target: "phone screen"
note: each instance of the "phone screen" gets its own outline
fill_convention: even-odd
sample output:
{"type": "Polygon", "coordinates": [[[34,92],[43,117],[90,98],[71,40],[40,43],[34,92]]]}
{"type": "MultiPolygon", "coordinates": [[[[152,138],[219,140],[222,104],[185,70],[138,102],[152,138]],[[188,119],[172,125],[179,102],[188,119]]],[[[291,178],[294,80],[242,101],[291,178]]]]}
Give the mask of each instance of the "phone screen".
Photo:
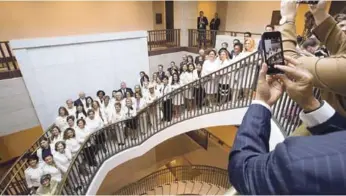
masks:
{"type": "Polygon", "coordinates": [[[274,65],[284,65],[284,59],[282,45],[281,33],[279,32],[267,32],[262,35],[262,39],[264,52],[265,61],[268,67],[268,71],[267,74],[273,74],[282,73],[281,71],[275,68],[274,69],[274,65]]]}

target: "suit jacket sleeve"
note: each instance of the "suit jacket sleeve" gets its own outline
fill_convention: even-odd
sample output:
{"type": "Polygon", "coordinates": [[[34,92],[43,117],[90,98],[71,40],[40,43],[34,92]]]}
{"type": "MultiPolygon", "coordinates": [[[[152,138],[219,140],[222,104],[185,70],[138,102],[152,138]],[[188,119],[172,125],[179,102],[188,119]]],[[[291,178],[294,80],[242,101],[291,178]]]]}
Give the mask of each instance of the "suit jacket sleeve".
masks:
{"type": "Polygon", "coordinates": [[[334,132],[343,131],[345,131],[346,129],[346,123],[345,118],[336,112],[335,113],[330,119],[329,118],[326,122],[313,127],[308,128],[309,131],[314,135],[322,135],[334,132]]]}
{"type": "Polygon", "coordinates": [[[263,106],[258,104],[252,104],[249,108],[245,115],[242,123],[237,132],[237,135],[233,147],[229,156],[229,162],[228,169],[230,181],[231,183],[241,195],[266,194],[289,194],[287,182],[291,181],[287,165],[289,164],[288,153],[282,145],[278,144],[275,150],[269,153],[269,145],[271,112],[263,106]]]}
{"type": "Polygon", "coordinates": [[[220,19],[218,18],[215,22],[216,30],[219,30],[220,23],[220,19]]]}
{"type": "MultiPolygon", "coordinates": [[[[284,55],[290,56],[299,60],[299,66],[307,69],[314,75],[313,80],[314,86],[339,94],[346,96],[346,77],[344,77],[346,74],[346,59],[343,55],[339,54],[335,57],[326,58],[310,57],[302,56],[297,52],[296,47],[296,28],[294,24],[287,23],[279,27],[282,35],[284,55]]],[[[328,50],[335,52],[342,53],[346,50],[346,40],[345,35],[342,34],[340,29],[336,26],[335,21],[331,18],[327,18],[320,26],[315,29],[315,34],[322,42],[327,43],[328,50]],[[323,27],[323,29],[319,27],[323,27]]]]}
{"type": "Polygon", "coordinates": [[[207,17],[204,17],[205,26],[209,25],[208,24],[208,20],[207,17]]]}
{"type": "Polygon", "coordinates": [[[199,29],[199,25],[200,21],[199,17],[197,17],[197,29],[199,29]]]}

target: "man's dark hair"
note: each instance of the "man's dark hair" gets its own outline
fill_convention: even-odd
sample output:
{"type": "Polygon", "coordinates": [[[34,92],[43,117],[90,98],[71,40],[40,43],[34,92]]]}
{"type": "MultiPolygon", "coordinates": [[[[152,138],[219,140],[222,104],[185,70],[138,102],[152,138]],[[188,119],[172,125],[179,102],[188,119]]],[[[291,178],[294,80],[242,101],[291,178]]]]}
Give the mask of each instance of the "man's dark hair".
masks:
{"type": "Polygon", "coordinates": [[[234,49],[237,45],[238,46],[240,47],[240,51],[244,50],[243,49],[243,45],[240,43],[235,43],[234,45],[234,49]]]}
{"type": "Polygon", "coordinates": [[[202,11],[198,12],[201,14],[202,12],[204,15],[204,12],[202,11]]]}
{"type": "Polygon", "coordinates": [[[163,68],[163,65],[161,64],[157,66],[163,68]]]}
{"type": "Polygon", "coordinates": [[[302,48],[307,49],[309,47],[314,47],[318,46],[318,41],[317,40],[313,38],[310,38],[305,41],[304,42],[302,45],[302,48]]]}
{"type": "Polygon", "coordinates": [[[269,27],[273,29],[274,30],[275,29],[273,25],[269,24],[268,25],[267,24],[265,28],[269,27]]]}
{"type": "Polygon", "coordinates": [[[245,31],[244,36],[247,35],[249,35],[250,38],[252,35],[250,32],[246,32],[245,31]]]}
{"type": "Polygon", "coordinates": [[[228,47],[228,43],[227,42],[223,42],[221,45],[225,44],[226,46],[227,47],[228,47]]]}

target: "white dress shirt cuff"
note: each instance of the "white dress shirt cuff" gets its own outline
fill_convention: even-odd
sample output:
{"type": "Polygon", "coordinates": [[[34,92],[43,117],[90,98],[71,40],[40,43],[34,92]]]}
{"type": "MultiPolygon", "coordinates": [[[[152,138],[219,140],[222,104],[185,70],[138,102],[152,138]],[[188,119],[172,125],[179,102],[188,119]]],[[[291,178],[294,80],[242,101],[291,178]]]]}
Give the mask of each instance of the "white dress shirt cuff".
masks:
{"type": "Polygon", "coordinates": [[[271,108],[268,104],[263,101],[259,100],[253,100],[251,104],[258,104],[264,106],[266,108],[272,113],[272,109],[271,108]]]}
{"type": "Polygon", "coordinates": [[[300,118],[307,127],[313,127],[323,123],[330,119],[335,113],[335,111],[326,101],[322,101],[324,102],[322,106],[316,110],[308,113],[306,113],[303,111],[300,112],[299,116],[300,118]]]}

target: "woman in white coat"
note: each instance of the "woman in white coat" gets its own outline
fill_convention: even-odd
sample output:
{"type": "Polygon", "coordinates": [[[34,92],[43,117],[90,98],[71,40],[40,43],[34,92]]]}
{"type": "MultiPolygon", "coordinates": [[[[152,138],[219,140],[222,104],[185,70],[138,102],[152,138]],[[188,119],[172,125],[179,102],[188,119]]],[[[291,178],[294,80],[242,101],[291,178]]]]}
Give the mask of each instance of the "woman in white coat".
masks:
{"type": "Polygon", "coordinates": [[[112,114],[114,111],[114,103],[113,106],[110,102],[110,98],[109,96],[105,96],[104,99],[104,107],[103,109],[105,117],[104,117],[109,125],[110,123],[111,125],[111,120],[112,114]]]}
{"type": "Polygon", "coordinates": [[[58,110],[58,116],[55,121],[55,125],[58,126],[60,130],[65,130],[67,127],[68,129],[67,118],[69,115],[69,114],[66,108],[61,106],[58,110]]]}
{"type": "Polygon", "coordinates": [[[32,154],[34,155],[30,155],[27,162],[28,162],[29,166],[28,167],[24,172],[26,183],[29,189],[31,189],[31,193],[36,191],[39,188],[40,184],[40,179],[43,174],[43,172],[40,166],[39,165],[39,160],[37,156],[38,155],[32,154]]]}
{"type": "Polygon", "coordinates": [[[141,94],[137,92],[136,94],[135,92],[135,102],[134,104],[136,109],[138,122],[140,126],[140,133],[143,134],[147,132],[148,123],[147,118],[148,118],[147,111],[139,112],[141,111],[145,108],[147,104],[145,99],[144,98],[143,99],[141,94]]]}
{"type": "MultiPolygon", "coordinates": [[[[172,97],[173,110],[173,114],[174,118],[179,118],[179,117],[181,114],[180,109],[182,107],[180,106],[184,104],[184,100],[183,91],[177,92],[179,91],[175,91],[175,90],[179,89],[182,85],[181,84],[180,79],[177,73],[174,73],[172,77],[173,77],[171,85],[171,91],[174,91],[173,94],[172,93],[173,99],[172,97]]],[[[185,64],[182,66],[186,68],[184,69],[187,69],[185,64]]]]}
{"type": "Polygon", "coordinates": [[[118,145],[121,146],[125,145],[125,136],[124,134],[125,130],[125,126],[123,126],[123,123],[117,123],[120,121],[125,120],[125,115],[123,110],[122,109],[122,105],[119,103],[114,104],[115,110],[112,114],[112,121],[110,122],[116,126],[115,129],[117,141],[118,145]]]}
{"type": "Polygon", "coordinates": [[[51,134],[50,140],[53,147],[54,145],[55,147],[55,143],[59,141],[63,141],[63,135],[61,131],[58,126],[53,126],[50,132],[51,134]]]}
{"type": "Polygon", "coordinates": [[[126,124],[127,133],[131,138],[133,140],[137,139],[137,135],[136,133],[137,127],[137,123],[138,123],[136,118],[135,118],[137,113],[136,112],[136,107],[135,109],[133,103],[131,99],[126,99],[126,103],[124,109],[125,119],[127,119],[125,124],[126,124]]]}
{"type": "MultiPolygon", "coordinates": [[[[193,82],[193,71],[195,68],[193,64],[191,62],[190,64],[184,65],[183,66],[183,70],[181,74],[180,75],[180,82],[182,86],[186,85],[192,82],[193,82]],[[185,67],[186,65],[186,69],[185,67]]],[[[185,89],[184,96],[186,101],[187,111],[190,112],[193,110],[193,88],[189,88],[192,86],[186,86],[186,91],[185,89]]]]}
{"type": "Polygon", "coordinates": [[[208,75],[218,70],[220,64],[216,56],[216,52],[215,50],[211,50],[208,54],[208,59],[205,61],[204,62],[202,70],[202,77],[209,75],[209,81],[205,83],[204,89],[205,87],[205,92],[207,95],[207,97],[206,97],[208,101],[209,107],[212,107],[215,103],[215,96],[217,93],[217,79],[216,74],[208,75]]]}
{"type": "MultiPolygon", "coordinates": [[[[88,116],[86,120],[86,123],[91,133],[92,133],[96,132],[102,128],[103,128],[104,124],[101,118],[96,117],[95,114],[94,110],[90,110],[87,112],[88,116]]],[[[102,149],[105,153],[107,151],[104,145],[105,141],[105,137],[104,133],[100,132],[95,135],[95,142],[97,149],[96,147],[95,151],[102,149]]]]}
{"type": "Polygon", "coordinates": [[[78,138],[77,140],[81,142],[85,141],[88,139],[90,139],[88,143],[84,146],[83,153],[83,154],[86,159],[87,163],[91,166],[96,166],[97,164],[95,157],[95,142],[94,138],[91,138],[90,137],[91,133],[92,135],[92,131],[86,126],[86,121],[83,119],[79,119],[77,122],[77,128],[75,129],[76,137],[78,138]]]}
{"type": "MultiPolygon", "coordinates": [[[[148,110],[151,128],[154,129],[156,129],[156,125],[158,121],[159,122],[163,116],[160,112],[160,110],[157,104],[151,104],[160,97],[160,92],[155,90],[155,86],[153,85],[149,85],[149,91],[144,97],[146,101],[146,102],[149,106],[148,110]]],[[[162,92],[162,89],[161,90],[162,92]]]]}
{"type": "Polygon", "coordinates": [[[66,149],[66,144],[64,141],[60,141],[55,144],[55,151],[53,155],[53,158],[56,165],[58,169],[64,173],[66,173],[70,165],[72,160],[72,156],[71,152],[67,147],[66,149]]]}
{"type": "Polygon", "coordinates": [[[223,69],[225,68],[231,64],[231,62],[228,55],[229,55],[229,52],[225,49],[221,49],[219,53],[220,55],[220,69],[218,73],[220,78],[218,88],[218,103],[221,104],[222,104],[232,99],[231,90],[232,83],[231,80],[231,70],[230,66],[228,69],[223,69]]]}

